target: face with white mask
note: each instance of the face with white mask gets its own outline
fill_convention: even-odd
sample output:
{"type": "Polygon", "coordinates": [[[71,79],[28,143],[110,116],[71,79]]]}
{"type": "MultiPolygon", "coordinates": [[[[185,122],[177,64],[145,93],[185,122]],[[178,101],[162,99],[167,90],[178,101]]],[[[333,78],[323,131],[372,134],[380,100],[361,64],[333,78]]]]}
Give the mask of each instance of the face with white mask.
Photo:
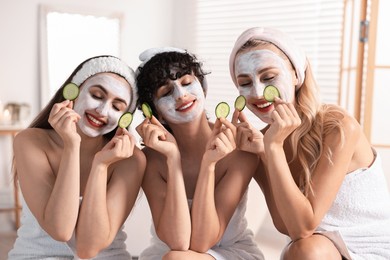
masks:
{"type": "Polygon", "coordinates": [[[271,123],[271,113],[274,109],[274,104],[265,100],[263,96],[264,88],[269,85],[277,87],[280,93],[280,98],[286,102],[293,102],[295,98],[295,89],[296,81],[295,72],[292,68],[292,66],[288,60],[283,58],[279,55],[280,51],[276,47],[272,46],[265,47],[263,46],[257,46],[241,53],[237,54],[235,61],[235,74],[240,94],[246,97],[248,110],[250,110],[265,123],[271,123]]]}
{"type": "Polygon", "coordinates": [[[87,79],[80,87],[80,93],[77,99],[75,100],[74,111],[82,117],[78,122],[78,126],[85,135],[92,137],[103,135],[110,132],[116,128],[120,116],[128,109],[131,99],[130,85],[125,79],[118,75],[113,73],[99,73],[87,79]]]}
{"type": "Polygon", "coordinates": [[[179,124],[191,122],[202,114],[205,108],[205,95],[202,87],[196,76],[190,74],[186,74],[181,77],[174,80],[169,79],[164,85],[158,88],[154,99],[154,103],[158,112],[166,122],[170,123],[179,124]]]}

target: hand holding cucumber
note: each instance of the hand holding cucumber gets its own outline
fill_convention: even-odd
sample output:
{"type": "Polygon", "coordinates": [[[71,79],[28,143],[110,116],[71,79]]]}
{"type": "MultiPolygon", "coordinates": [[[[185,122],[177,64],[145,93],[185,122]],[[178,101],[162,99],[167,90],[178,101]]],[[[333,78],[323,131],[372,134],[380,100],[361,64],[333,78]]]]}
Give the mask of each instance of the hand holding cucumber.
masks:
{"type": "Polygon", "coordinates": [[[206,150],[202,160],[206,160],[210,163],[215,163],[226,156],[236,148],[235,139],[234,137],[235,133],[235,128],[232,124],[228,124],[229,122],[222,116],[221,119],[217,119],[214,124],[214,127],[212,131],[212,134],[206,146],[206,150]]]}
{"type": "Polygon", "coordinates": [[[150,119],[147,117],[141,124],[136,127],[136,130],[143,140],[144,145],[149,147],[155,150],[168,157],[173,156],[178,156],[179,154],[178,147],[175,139],[171,133],[167,130],[165,128],[152,114],[150,119]]]}
{"type": "Polygon", "coordinates": [[[135,138],[124,128],[118,128],[116,132],[114,137],[102,148],[102,150],[97,153],[94,160],[98,160],[98,163],[101,163],[107,166],[111,165],[111,164],[123,159],[131,157],[133,155],[135,143],[135,138]]]}
{"type": "Polygon", "coordinates": [[[60,135],[64,142],[80,141],[80,137],[76,129],[76,124],[81,117],[72,109],[73,105],[73,101],[66,100],[59,103],[54,104],[49,115],[48,121],[55,131],[60,135]]]}
{"type": "Polygon", "coordinates": [[[300,116],[295,108],[293,103],[287,103],[280,99],[276,98],[275,101],[277,104],[274,110],[271,115],[272,121],[269,128],[265,134],[264,139],[265,143],[277,143],[283,145],[284,140],[298,127],[300,126],[301,122],[300,116]]]}
{"type": "Polygon", "coordinates": [[[264,155],[264,144],[263,139],[264,137],[260,130],[253,127],[249,122],[243,112],[235,111],[232,118],[232,124],[235,125],[237,129],[236,134],[236,140],[237,148],[240,150],[249,152],[254,153],[260,156],[264,155]]]}

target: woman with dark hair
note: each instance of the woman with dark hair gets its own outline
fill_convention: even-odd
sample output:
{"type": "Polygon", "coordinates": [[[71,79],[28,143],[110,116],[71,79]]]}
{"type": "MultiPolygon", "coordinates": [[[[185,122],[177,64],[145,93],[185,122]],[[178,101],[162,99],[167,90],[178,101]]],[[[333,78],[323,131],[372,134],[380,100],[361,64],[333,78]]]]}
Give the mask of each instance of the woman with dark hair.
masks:
{"type": "Polygon", "coordinates": [[[247,229],[245,214],[248,185],[254,173],[258,161],[255,155],[245,152],[236,150],[234,138],[235,126],[226,120],[217,119],[214,124],[208,121],[205,110],[205,98],[207,87],[204,71],[195,56],[181,49],[173,48],[163,48],[161,49],[150,49],[141,54],[140,58],[143,62],[138,69],[137,84],[139,91],[139,105],[146,103],[150,105],[153,115],[138,126],[137,130],[146,146],[143,150],[148,161],[142,186],[148,200],[153,219],[152,244],[142,252],[140,259],[264,259],[253,238],[252,232],[247,229]]]}
{"type": "Polygon", "coordinates": [[[126,235],[123,231],[123,225],[134,205],[140,189],[146,163],[144,155],[135,145],[135,138],[124,128],[118,128],[118,121],[122,114],[135,111],[137,96],[133,70],[118,58],[111,56],[99,56],[88,59],[79,65],[56,93],[50,102],[36,118],[29,127],[17,135],[14,142],[14,170],[19,182],[24,199],[22,220],[13,249],[9,253],[9,259],[75,259],[82,258],[105,259],[129,259],[130,255],[126,250],[125,243],[126,235]],[[68,84],[75,84],[79,89],[79,95],[74,101],[64,100],[63,91],[68,84]]]}

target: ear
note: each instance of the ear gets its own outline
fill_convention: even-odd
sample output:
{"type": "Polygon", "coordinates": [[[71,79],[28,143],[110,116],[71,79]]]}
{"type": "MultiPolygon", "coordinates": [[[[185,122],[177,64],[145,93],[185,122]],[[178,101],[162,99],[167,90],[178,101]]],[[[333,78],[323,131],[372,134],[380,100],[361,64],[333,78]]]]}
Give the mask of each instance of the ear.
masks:
{"type": "Polygon", "coordinates": [[[298,83],[298,78],[295,70],[293,70],[292,77],[293,85],[296,87],[298,83]]]}

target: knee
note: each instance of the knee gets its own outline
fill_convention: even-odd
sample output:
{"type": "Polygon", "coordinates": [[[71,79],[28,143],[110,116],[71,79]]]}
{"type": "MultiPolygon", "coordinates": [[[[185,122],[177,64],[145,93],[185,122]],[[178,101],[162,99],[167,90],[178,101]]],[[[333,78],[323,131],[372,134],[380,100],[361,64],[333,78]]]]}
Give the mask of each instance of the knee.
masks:
{"type": "Polygon", "coordinates": [[[183,259],[183,252],[181,251],[170,251],[166,253],[162,258],[162,260],[178,260],[183,259]]]}
{"type": "Polygon", "coordinates": [[[298,259],[303,260],[309,260],[314,259],[318,260],[325,259],[323,260],[334,259],[341,259],[341,256],[336,249],[333,244],[324,243],[320,243],[314,239],[308,238],[304,238],[306,239],[301,239],[296,241],[292,243],[288,246],[286,248],[282,254],[282,260],[294,260],[298,259]]]}

